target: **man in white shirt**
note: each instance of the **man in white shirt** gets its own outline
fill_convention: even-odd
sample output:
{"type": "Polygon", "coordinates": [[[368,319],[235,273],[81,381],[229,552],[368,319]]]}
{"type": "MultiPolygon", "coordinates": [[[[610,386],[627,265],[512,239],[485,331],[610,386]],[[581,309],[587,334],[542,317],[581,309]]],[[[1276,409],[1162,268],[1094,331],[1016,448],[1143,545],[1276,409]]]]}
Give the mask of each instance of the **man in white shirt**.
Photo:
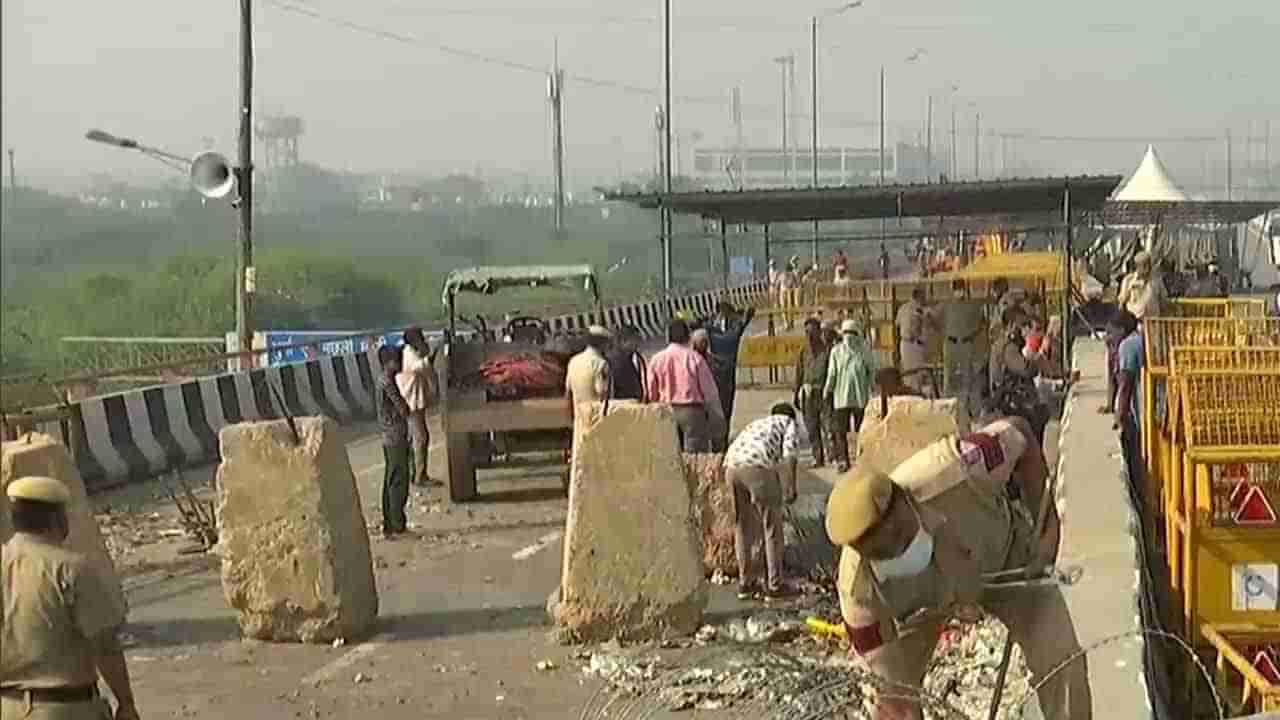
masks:
{"type": "Polygon", "coordinates": [[[1136,254],[1134,258],[1135,270],[1123,279],[1117,299],[1118,305],[1132,314],[1141,322],[1144,318],[1158,315],[1167,295],[1163,282],[1159,275],[1153,272],[1153,259],[1149,252],[1143,251],[1136,254]]]}
{"type": "Polygon", "coordinates": [[[784,546],[782,506],[794,502],[797,496],[797,453],[799,440],[794,408],[785,402],[772,406],[770,415],[752,422],[734,439],[725,456],[726,480],[734,490],[736,514],[735,546],[739,572],[739,599],[751,598],[762,592],[766,600],[792,597],[797,591],[783,582],[783,560],[784,546]],[[752,565],[753,549],[763,538],[767,573],[752,565]],[[768,582],[761,588],[761,574],[768,582]]]}
{"type": "Polygon", "coordinates": [[[410,410],[408,422],[413,450],[413,464],[409,474],[413,484],[423,486],[436,484],[428,475],[428,457],[430,438],[426,416],[428,408],[435,403],[437,388],[435,372],[433,366],[434,356],[420,327],[410,327],[405,332],[401,358],[402,368],[396,376],[396,385],[410,410]]]}
{"type": "Polygon", "coordinates": [[[580,352],[572,357],[567,365],[566,376],[566,401],[572,415],[577,404],[603,401],[609,396],[610,384],[609,365],[604,353],[608,347],[611,335],[607,329],[599,325],[593,325],[588,328],[587,346],[580,352]]]}

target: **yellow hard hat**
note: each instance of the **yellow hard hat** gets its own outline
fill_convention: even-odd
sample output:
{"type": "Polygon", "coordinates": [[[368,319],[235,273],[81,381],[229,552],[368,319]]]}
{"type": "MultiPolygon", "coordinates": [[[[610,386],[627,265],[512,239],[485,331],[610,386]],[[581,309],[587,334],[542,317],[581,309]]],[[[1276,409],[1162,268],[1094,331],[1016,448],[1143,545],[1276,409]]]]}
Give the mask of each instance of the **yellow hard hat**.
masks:
{"type": "Polygon", "coordinates": [[[837,546],[852,545],[877,523],[889,508],[893,491],[893,483],[890,478],[866,465],[858,465],[836,485],[828,499],[825,522],[828,535],[832,543],[837,546]]]}
{"type": "Polygon", "coordinates": [[[41,502],[60,505],[66,505],[70,500],[70,495],[65,485],[61,482],[53,478],[40,476],[27,476],[16,479],[9,484],[6,490],[7,497],[11,500],[24,500],[41,502]]]}
{"type": "Polygon", "coordinates": [[[685,309],[678,309],[674,314],[674,319],[686,321],[687,322],[693,320],[693,317],[691,312],[685,309]]]}

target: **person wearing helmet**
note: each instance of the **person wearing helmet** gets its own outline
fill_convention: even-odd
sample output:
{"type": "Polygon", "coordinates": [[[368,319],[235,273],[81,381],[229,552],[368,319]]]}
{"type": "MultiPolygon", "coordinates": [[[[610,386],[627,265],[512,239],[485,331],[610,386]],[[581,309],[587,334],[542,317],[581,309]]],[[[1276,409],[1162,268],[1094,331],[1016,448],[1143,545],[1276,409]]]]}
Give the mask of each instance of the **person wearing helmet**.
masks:
{"type": "Polygon", "coordinates": [[[74,720],[112,717],[116,720],[137,720],[138,715],[128,671],[116,634],[125,621],[124,608],[109,600],[107,579],[81,554],[63,547],[70,528],[66,510],[70,495],[65,485],[54,478],[28,476],[13,480],[6,489],[15,533],[0,549],[0,587],[4,587],[0,632],[0,718],[24,718],[30,720],[74,720]],[[97,688],[100,673],[118,704],[113,716],[97,688]]]}
{"type": "MultiPolygon", "coordinates": [[[[947,436],[920,449],[887,475],[862,462],[834,488],[827,505],[826,528],[832,543],[843,548],[837,583],[843,622],[854,651],[888,682],[911,688],[920,688],[943,626],[952,618],[976,619],[980,606],[1000,619],[1021,647],[1034,683],[1044,681],[1038,692],[1045,720],[1086,720],[1091,717],[1091,695],[1086,664],[1068,609],[1057,586],[984,590],[984,573],[1009,573],[1037,577],[1056,559],[1060,534],[1057,514],[1047,487],[1048,472],[1041,449],[1027,421],[1012,416],[991,422],[973,434],[947,436]]],[[[871,718],[878,720],[921,719],[921,704],[904,692],[891,697],[881,694],[871,718]]]]}

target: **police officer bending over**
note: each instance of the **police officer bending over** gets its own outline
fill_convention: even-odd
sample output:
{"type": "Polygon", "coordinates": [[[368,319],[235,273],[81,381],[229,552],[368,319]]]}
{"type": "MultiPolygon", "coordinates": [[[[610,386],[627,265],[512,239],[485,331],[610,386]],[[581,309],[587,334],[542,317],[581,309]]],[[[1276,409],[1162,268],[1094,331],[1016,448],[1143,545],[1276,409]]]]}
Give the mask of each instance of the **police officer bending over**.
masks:
{"type": "Polygon", "coordinates": [[[105,580],[82,554],[62,547],[70,529],[65,509],[70,494],[61,482],[47,477],[22,477],[10,483],[5,494],[10,498],[15,535],[3,545],[0,566],[3,616],[0,622],[0,717],[4,720],[104,720],[112,717],[108,703],[98,694],[97,677],[100,673],[119,704],[114,714],[114,720],[138,720],[126,662],[115,635],[124,621],[124,609],[111,602],[105,580]]]}
{"type": "MultiPolygon", "coordinates": [[[[1020,418],[1003,418],[965,437],[949,436],[924,447],[886,476],[861,463],[836,486],[828,502],[826,525],[832,543],[843,548],[837,585],[846,633],[854,649],[878,675],[892,683],[919,689],[942,628],[950,618],[977,619],[979,606],[1001,619],[1023,651],[1034,681],[1038,681],[1081,648],[1060,588],[1050,584],[984,590],[983,574],[1010,571],[1035,577],[1056,559],[1060,525],[1050,497],[1044,515],[1043,531],[1037,536],[1034,520],[1046,491],[1047,467],[1028,422],[1020,418]]],[[[1091,698],[1085,658],[1081,655],[1038,689],[1045,720],[1086,720],[1091,717],[1091,698]]],[[[872,717],[876,720],[918,720],[923,714],[912,693],[881,694],[872,717]]]]}

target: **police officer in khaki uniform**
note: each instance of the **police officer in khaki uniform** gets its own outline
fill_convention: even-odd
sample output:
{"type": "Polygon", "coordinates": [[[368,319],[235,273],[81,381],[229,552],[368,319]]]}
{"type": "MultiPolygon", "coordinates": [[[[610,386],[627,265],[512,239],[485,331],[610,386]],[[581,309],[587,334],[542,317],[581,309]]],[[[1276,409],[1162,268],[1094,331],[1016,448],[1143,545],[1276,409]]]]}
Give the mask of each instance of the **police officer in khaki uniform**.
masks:
{"type": "MultiPolygon", "coordinates": [[[[1002,620],[1023,650],[1034,683],[1081,649],[1062,595],[1056,585],[986,589],[982,574],[1023,569],[1034,577],[1056,559],[1060,527],[1051,501],[1046,507],[1044,529],[1037,540],[1033,525],[1046,489],[1047,467],[1027,421],[1004,417],[965,437],[949,436],[920,449],[886,477],[861,463],[836,486],[828,502],[826,527],[833,544],[844,547],[837,581],[843,618],[852,647],[878,675],[893,683],[919,689],[943,625],[951,618],[975,619],[980,606],[1002,620]]],[[[1083,655],[1047,681],[1038,693],[1045,720],[1078,720],[1091,718],[1091,697],[1083,655]]],[[[875,720],[920,719],[919,703],[899,695],[878,698],[875,720]]]]}
{"type": "Polygon", "coordinates": [[[0,719],[17,720],[138,720],[126,662],[115,635],[124,621],[124,609],[110,601],[105,580],[84,556],[63,547],[69,528],[65,508],[70,496],[63,483],[48,477],[20,477],[7,486],[15,535],[3,545],[0,563],[0,608],[0,719]],[[119,704],[113,716],[98,690],[97,677],[100,673],[119,704]]]}

